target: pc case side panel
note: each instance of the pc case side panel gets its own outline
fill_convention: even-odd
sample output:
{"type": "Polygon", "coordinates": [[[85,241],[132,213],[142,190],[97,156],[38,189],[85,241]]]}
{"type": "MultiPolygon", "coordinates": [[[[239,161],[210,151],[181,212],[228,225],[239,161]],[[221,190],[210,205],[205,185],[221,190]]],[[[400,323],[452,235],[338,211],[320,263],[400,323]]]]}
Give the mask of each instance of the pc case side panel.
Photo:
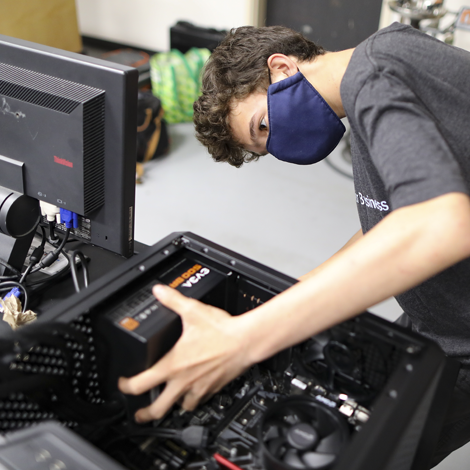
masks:
{"type": "MultiPolygon", "coordinates": [[[[431,408],[437,389],[442,383],[443,374],[447,365],[447,359],[438,346],[415,335],[409,334],[410,344],[401,363],[380,395],[373,407],[371,418],[357,434],[342,456],[335,470],[363,470],[371,468],[379,468],[385,470],[411,470],[418,449],[429,414],[433,412],[431,408]]],[[[437,439],[437,429],[427,434],[428,441],[437,439]]],[[[391,324],[389,333],[400,332],[401,328],[391,324]]]]}
{"type": "Polygon", "coordinates": [[[55,469],[68,470],[125,470],[125,468],[86,441],[57,422],[49,421],[32,427],[20,430],[8,435],[0,444],[0,468],[7,470],[55,469]]]}
{"type": "Polygon", "coordinates": [[[431,465],[432,455],[428,449],[435,449],[440,436],[441,428],[451,403],[452,395],[460,367],[460,363],[448,357],[446,363],[441,375],[436,376],[436,382],[435,387],[428,391],[428,394],[432,394],[432,401],[430,408],[424,427],[423,433],[419,442],[412,468],[415,470],[427,470],[431,465]]]}

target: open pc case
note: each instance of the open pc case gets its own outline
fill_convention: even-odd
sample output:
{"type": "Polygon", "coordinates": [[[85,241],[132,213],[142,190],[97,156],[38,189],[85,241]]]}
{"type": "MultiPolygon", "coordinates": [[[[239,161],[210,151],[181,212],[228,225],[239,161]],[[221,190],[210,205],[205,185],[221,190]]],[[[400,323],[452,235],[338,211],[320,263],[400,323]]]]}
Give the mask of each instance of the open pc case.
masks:
{"type": "Polygon", "coordinates": [[[3,337],[0,343],[0,430],[5,439],[0,444],[0,468],[42,469],[60,461],[67,468],[150,470],[179,469],[247,469],[419,470],[427,468],[430,452],[435,444],[457,370],[435,344],[403,328],[366,312],[252,367],[193,412],[185,412],[175,406],[163,419],[142,427],[132,422],[135,410],[151,401],[158,390],[140,397],[124,397],[117,389],[117,377],[134,375],[148,367],[169,350],[181,333],[180,317],[156,302],[150,290],[155,283],[165,283],[190,296],[240,316],[291,286],[295,280],[191,233],[173,233],[45,314],[34,324],[3,337]]]}

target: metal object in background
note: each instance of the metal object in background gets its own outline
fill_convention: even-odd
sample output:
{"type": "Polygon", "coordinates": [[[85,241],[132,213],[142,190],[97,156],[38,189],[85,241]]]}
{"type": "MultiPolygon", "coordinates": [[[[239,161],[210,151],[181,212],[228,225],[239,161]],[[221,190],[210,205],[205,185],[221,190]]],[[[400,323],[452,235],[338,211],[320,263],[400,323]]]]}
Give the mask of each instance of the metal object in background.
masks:
{"type": "Polygon", "coordinates": [[[447,11],[444,7],[444,0],[393,0],[388,3],[391,10],[399,13],[402,18],[406,18],[410,20],[412,26],[419,28],[419,23],[423,20],[438,20],[446,15],[447,11]]]}
{"type": "Polygon", "coordinates": [[[388,3],[389,8],[394,12],[400,15],[400,21],[403,23],[408,23],[412,26],[446,43],[468,50],[470,50],[470,7],[462,5],[458,11],[452,11],[444,7],[444,0],[390,0],[388,3]]]}

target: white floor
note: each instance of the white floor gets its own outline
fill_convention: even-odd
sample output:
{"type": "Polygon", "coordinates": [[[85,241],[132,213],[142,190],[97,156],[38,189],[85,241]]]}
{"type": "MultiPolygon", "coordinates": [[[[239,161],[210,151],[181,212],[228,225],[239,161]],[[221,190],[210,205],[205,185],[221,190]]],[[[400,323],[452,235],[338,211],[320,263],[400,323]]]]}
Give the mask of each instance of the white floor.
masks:
{"type": "MultiPolygon", "coordinates": [[[[335,171],[325,161],[311,166],[299,166],[281,162],[270,156],[237,169],[223,163],[216,164],[195,138],[192,123],[171,125],[172,146],[168,156],[146,164],[143,184],[136,187],[136,240],[151,245],[173,232],[189,231],[296,278],[323,262],[344,244],[359,228],[352,180],[335,171]]],[[[470,446],[466,446],[435,468],[439,470],[459,470],[469,468],[470,446]]],[[[400,313],[398,305],[391,299],[369,310],[393,321],[400,313]]],[[[332,158],[333,162],[342,162],[340,145],[332,158]]]]}

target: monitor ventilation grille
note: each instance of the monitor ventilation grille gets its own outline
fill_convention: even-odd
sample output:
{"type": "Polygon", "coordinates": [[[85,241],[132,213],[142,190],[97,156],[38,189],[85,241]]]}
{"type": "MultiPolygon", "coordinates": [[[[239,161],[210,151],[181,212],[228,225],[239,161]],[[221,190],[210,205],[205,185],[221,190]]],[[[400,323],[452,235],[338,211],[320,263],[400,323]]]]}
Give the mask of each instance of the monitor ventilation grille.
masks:
{"type": "Polygon", "coordinates": [[[105,189],[104,184],[105,176],[105,91],[78,83],[6,64],[0,62],[0,113],[9,106],[5,98],[10,98],[27,103],[70,115],[74,110],[81,106],[83,113],[83,159],[84,201],[84,216],[88,215],[104,204],[105,196],[105,189]]]}
{"type": "Polygon", "coordinates": [[[104,94],[102,94],[84,104],[83,115],[84,115],[83,128],[83,132],[84,138],[83,142],[84,162],[84,174],[85,214],[89,214],[103,204],[105,199],[105,141],[104,137],[105,133],[105,109],[104,94]]]}
{"type": "Polygon", "coordinates": [[[69,114],[80,104],[88,101],[105,92],[95,88],[21,68],[2,63],[0,63],[0,94],[6,97],[13,98],[60,112],[69,114]]]}

